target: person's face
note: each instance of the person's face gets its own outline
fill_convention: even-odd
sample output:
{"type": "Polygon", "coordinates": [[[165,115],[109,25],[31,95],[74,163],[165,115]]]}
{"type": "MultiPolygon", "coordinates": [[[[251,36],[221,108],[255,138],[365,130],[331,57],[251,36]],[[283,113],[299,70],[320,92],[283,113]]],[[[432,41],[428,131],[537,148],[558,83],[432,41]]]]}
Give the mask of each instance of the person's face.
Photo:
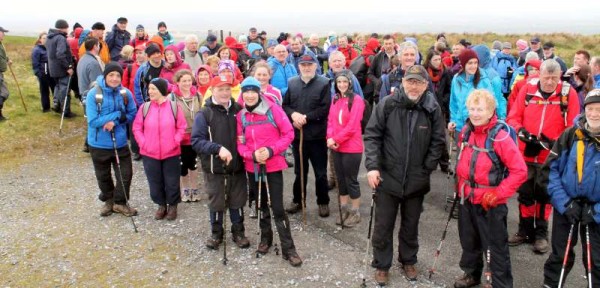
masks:
{"type": "Polygon", "coordinates": [[[3,41],[5,34],[5,32],[0,31],[0,41],[3,41]]]}
{"type": "Polygon", "coordinates": [[[388,40],[384,40],[383,45],[384,51],[389,54],[394,52],[394,48],[395,44],[393,39],[386,39],[388,40]]]}
{"type": "Polygon", "coordinates": [[[442,62],[441,56],[439,55],[435,55],[431,58],[430,62],[433,67],[437,69],[439,69],[442,62]]]}
{"type": "Polygon", "coordinates": [[[415,49],[411,48],[407,48],[402,51],[400,61],[401,59],[401,66],[405,68],[406,68],[415,64],[416,60],[416,53],[415,49]]]}
{"type": "Polygon", "coordinates": [[[207,44],[210,49],[214,49],[216,47],[217,43],[216,41],[212,42],[207,42],[207,44]]]}
{"type": "Polygon", "coordinates": [[[301,50],[301,45],[300,41],[295,40],[294,39],[290,45],[291,51],[295,53],[299,53],[301,50]]]}
{"type": "Polygon", "coordinates": [[[178,86],[180,90],[185,91],[189,91],[191,88],[193,81],[193,79],[191,75],[188,75],[186,74],[182,76],[177,83],[178,86]]]}
{"type": "Polygon", "coordinates": [[[487,124],[493,116],[493,112],[490,108],[485,101],[478,101],[478,103],[471,103],[468,108],[469,118],[474,126],[481,126],[487,124]]]}
{"type": "Polygon", "coordinates": [[[158,28],[159,33],[160,33],[164,34],[167,30],[166,27],[162,26],[158,28]]]}
{"type": "Polygon", "coordinates": [[[105,81],[108,87],[114,88],[118,87],[121,83],[121,74],[115,71],[108,73],[105,79],[105,81]]]}
{"type": "Polygon", "coordinates": [[[342,94],[342,95],[347,91],[348,91],[349,86],[349,82],[348,78],[344,77],[337,77],[336,80],[336,85],[338,89],[342,94]]]}
{"type": "Polygon", "coordinates": [[[211,69],[211,73],[214,75],[217,75],[218,73],[218,63],[212,63],[214,64],[210,64],[211,69]]]}
{"type": "Polygon", "coordinates": [[[453,56],[458,57],[462,51],[463,51],[465,47],[462,45],[457,44],[452,47],[452,52],[453,56]]]}
{"type": "Polygon", "coordinates": [[[174,52],[172,50],[168,50],[166,51],[165,52],[165,59],[167,63],[174,63],[176,61],[176,57],[174,52]]]}
{"type": "Polygon", "coordinates": [[[145,52],[142,50],[136,50],[136,59],[138,63],[141,63],[145,62],[147,57],[146,56],[145,52]]]}
{"type": "Polygon", "coordinates": [[[209,53],[210,52],[203,52],[202,54],[202,58],[205,59],[206,59],[210,56],[209,53]]]}
{"type": "Polygon", "coordinates": [[[117,22],[117,27],[120,29],[118,30],[125,31],[127,27],[127,23],[125,22],[117,22]]]}
{"type": "Polygon", "coordinates": [[[221,76],[228,76],[232,78],[233,78],[234,74],[233,71],[232,71],[228,69],[226,69],[222,70],[219,74],[221,76]]]}
{"type": "MultiPolygon", "coordinates": [[[[40,41],[41,45],[45,45],[47,40],[47,35],[45,34],[40,37],[40,41]]],[[[0,33],[4,34],[5,33],[1,32],[0,33]]]]}
{"type": "Polygon", "coordinates": [[[243,92],[242,95],[245,105],[246,104],[251,106],[256,104],[257,103],[259,98],[259,94],[256,91],[250,90],[243,92]]]}
{"type": "Polygon", "coordinates": [[[511,49],[509,48],[503,48],[502,51],[503,53],[508,55],[511,54],[511,49]]]}
{"type": "Polygon", "coordinates": [[[199,72],[197,78],[198,83],[203,86],[209,83],[210,79],[210,75],[208,71],[204,70],[203,70],[199,72]]]}
{"type": "Polygon", "coordinates": [[[466,64],[465,70],[468,75],[474,75],[476,72],[478,68],[478,59],[474,58],[471,58],[466,64]]]}
{"type": "Polygon", "coordinates": [[[281,63],[283,63],[286,59],[288,57],[288,53],[285,47],[281,46],[276,46],[275,51],[274,49],[275,54],[275,58],[281,63]]]}
{"type": "Polygon", "coordinates": [[[546,71],[541,71],[539,76],[540,86],[542,91],[548,93],[554,92],[556,90],[557,86],[560,81],[561,72],[558,68],[554,73],[550,73],[546,71]]]}
{"type": "Polygon", "coordinates": [[[364,38],[362,37],[358,37],[356,41],[357,41],[357,45],[360,47],[364,47],[366,44],[366,42],[364,38]]]}
{"type": "Polygon", "coordinates": [[[313,47],[318,46],[319,42],[319,38],[315,36],[313,36],[309,38],[309,44],[313,47]]]}
{"type": "Polygon", "coordinates": [[[258,36],[258,32],[256,31],[250,31],[250,36],[253,40],[254,39],[258,36]]]}
{"type": "Polygon", "coordinates": [[[139,38],[143,38],[145,35],[145,31],[141,29],[137,29],[139,30],[136,30],[136,37],[139,38]]]}
{"type": "Polygon", "coordinates": [[[223,85],[219,86],[210,88],[212,89],[213,96],[216,102],[221,105],[227,105],[232,97],[231,92],[231,86],[229,85],[223,85]]]}
{"type": "Polygon", "coordinates": [[[539,69],[535,67],[530,65],[531,66],[527,66],[527,72],[529,76],[532,76],[539,75],[539,69]]]}
{"type": "Polygon", "coordinates": [[[198,50],[198,46],[199,44],[197,40],[191,40],[187,42],[186,43],[186,49],[191,52],[197,52],[198,50]]]}
{"type": "Polygon", "coordinates": [[[543,54],[545,58],[547,58],[551,57],[554,52],[554,48],[545,48],[547,49],[543,49],[543,54]]]}
{"type": "Polygon", "coordinates": [[[260,82],[261,86],[265,86],[268,85],[270,80],[271,76],[268,71],[267,68],[263,67],[258,67],[260,68],[257,68],[254,74],[254,77],[260,82]]]}
{"type": "Polygon", "coordinates": [[[346,48],[348,44],[348,42],[347,38],[344,37],[340,37],[338,40],[338,46],[341,48],[346,48]]]}
{"type": "Polygon", "coordinates": [[[576,66],[580,67],[586,64],[588,64],[588,62],[583,54],[575,54],[573,64],[574,62],[574,66],[576,66]]]}
{"type": "Polygon", "coordinates": [[[418,101],[421,96],[425,91],[427,88],[427,82],[425,81],[421,81],[417,79],[403,79],[402,84],[403,87],[406,94],[411,101],[416,102],[418,101]]]}
{"type": "Polygon", "coordinates": [[[229,60],[230,58],[230,51],[228,49],[224,49],[223,51],[222,49],[218,56],[222,60],[229,60]]]}
{"type": "Polygon", "coordinates": [[[317,64],[315,63],[311,63],[303,62],[305,63],[300,63],[299,66],[303,78],[313,78],[315,75],[317,67],[317,64]]]}
{"type": "Polygon", "coordinates": [[[333,72],[338,72],[344,69],[345,65],[345,60],[340,57],[336,57],[334,58],[333,58],[330,64],[333,72]]]}
{"type": "Polygon", "coordinates": [[[149,61],[157,65],[158,63],[159,65],[162,60],[162,55],[159,53],[154,53],[149,57],[149,61]]]}
{"type": "Polygon", "coordinates": [[[94,37],[98,39],[103,39],[104,35],[104,31],[106,30],[92,30],[93,36],[94,37]]]}
{"type": "Polygon", "coordinates": [[[267,53],[271,56],[275,56],[275,49],[273,45],[272,47],[268,47],[267,49],[267,53]]]}
{"type": "Polygon", "coordinates": [[[157,89],[155,85],[151,83],[148,88],[148,93],[150,100],[156,102],[163,98],[165,96],[161,94],[161,92],[157,89]]]}
{"type": "Polygon", "coordinates": [[[596,130],[600,128],[600,103],[590,103],[585,106],[585,116],[588,124],[592,129],[596,130]]]}
{"type": "Polygon", "coordinates": [[[540,48],[541,44],[540,42],[534,43],[536,42],[530,42],[530,47],[532,51],[538,51],[540,48]]]}

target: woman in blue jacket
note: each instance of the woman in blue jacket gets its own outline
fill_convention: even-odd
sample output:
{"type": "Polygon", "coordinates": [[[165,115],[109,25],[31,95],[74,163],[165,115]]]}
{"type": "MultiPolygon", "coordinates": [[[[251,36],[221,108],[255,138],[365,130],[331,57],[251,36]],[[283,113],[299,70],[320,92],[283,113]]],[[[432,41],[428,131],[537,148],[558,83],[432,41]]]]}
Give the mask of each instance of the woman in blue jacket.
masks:
{"type": "Polygon", "coordinates": [[[32,51],[32,66],[34,74],[38,79],[39,83],[39,88],[40,92],[42,109],[44,113],[50,111],[50,95],[51,91],[54,91],[55,85],[54,79],[49,75],[47,53],[45,45],[47,38],[47,33],[42,31],[39,35],[34,47],[32,51]]]}

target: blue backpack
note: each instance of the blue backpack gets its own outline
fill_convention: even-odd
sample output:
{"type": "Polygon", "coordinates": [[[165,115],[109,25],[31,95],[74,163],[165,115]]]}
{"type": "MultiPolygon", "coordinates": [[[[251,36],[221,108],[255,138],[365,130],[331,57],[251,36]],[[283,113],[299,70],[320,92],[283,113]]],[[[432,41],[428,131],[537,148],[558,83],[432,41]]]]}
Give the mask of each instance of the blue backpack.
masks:
{"type": "MultiPolygon", "coordinates": [[[[502,87],[501,85],[502,93],[506,94],[510,93],[511,83],[512,76],[516,67],[516,62],[514,58],[504,57],[499,57],[498,53],[495,58],[493,67],[497,72],[501,79],[502,87]]],[[[508,55],[511,57],[513,56],[508,55]]]]}

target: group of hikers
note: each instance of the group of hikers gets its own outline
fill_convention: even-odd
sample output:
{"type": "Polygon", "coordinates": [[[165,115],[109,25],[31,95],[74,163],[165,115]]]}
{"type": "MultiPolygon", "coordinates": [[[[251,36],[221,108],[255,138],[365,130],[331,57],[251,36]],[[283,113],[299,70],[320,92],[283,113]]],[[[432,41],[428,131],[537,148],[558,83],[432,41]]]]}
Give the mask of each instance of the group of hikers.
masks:
{"type": "MultiPolygon", "coordinates": [[[[590,287],[600,286],[600,186],[596,184],[600,150],[600,57],[593,57],[585,50],[577,51],[570,69],[554,52],[554,42],[541,43],[540,37],[516,41],[518,54],[513,55],[511,42],[472,45],[465,38],[451,46],[442,33],[422,57],[415,38],[407,37],[400,43],[391,35],[338,35],[330,32],[321,48],[319,36],[281,33],[277,39],[267,39],[267,33],[250,27],[248,36],[227,37],[222,45],[211,33],[201,47],[197,35],[189,35],[177,45],[163,21],[158,24],[158,33],[150,38],[142,25],[137,25],[135,36],[126,31],[128,20],[122,16],[105,37],[105,24],[97,22],[88,31],[76,24],[70,36],[68,23],[60,18],[47,33],[41,33],[32,54],[33,71],[39,80],[43,112],[53,109],[64,117],[76,116],[70,110],[70,88],[82,101],[88,125],[84,151],[90,153],[100,191],[101,215],[121,214],[132,217],[139,212],[129,205],[133,161],[142,161],[152,201],[157,205],[154,219],[176,220],[178,203],[198,200],[207,193],[211,230],[205,246],[216,250],[226,241],[227,215],[233,242],[240,248],[251,247],[245,232],[245,204],[250,205],[249,217],[258,217],[260,235],[255,252],[266,255],[274,244],[271,216],[279,236],[283,258],[295,267],[303,264],[291,234],[288,214],[306,213],[308,166],[312,164],[318,216],[329,217],[329,190],[338,187],[339,214],[335,224],[350,228],[361,222],[359,170],[364,154],[368,185],[373,189],[374,210],[372,243],[374,278],[379,285],[387,285],[393,257],[393,233],[398,212],[401,219],[398,234],[398,259],[407,280],[417,281],[418,229],[425,196],[430,190],[430,174],[438,168],[455,179],[450,216],[456,216],[462,253],[459,264],[464,274],[457,278],[453,287],[472,287],[484,283],[486,287],[513,287],[509,246],[531,244],[533,252],[540,254],[551,252],[544,265],[544,287],[561,287],[574,263],[573,247],[581,236],[584,263],[590,287]],[[288,168],[286,152],[291,146],[295,176],[292,202],[284,207],[284,170],[288,168]],[[519,232],[509,237],[507,227],[508,201],[518,192],[519,232]],[[551,243],[547,243],[549,216],[553,215],[551,243]],[[204,188],[198,188],[199,171],[204,179],[204,188]],[[53,88],[54,106],[49,104],[53,88]]],[[[9,97],[2,76],[8,64],[4,46],[0,45],[0,121],[2,102],[9,97]]],[[[0,43],[7,31],[0,27],[0,43]]]]}

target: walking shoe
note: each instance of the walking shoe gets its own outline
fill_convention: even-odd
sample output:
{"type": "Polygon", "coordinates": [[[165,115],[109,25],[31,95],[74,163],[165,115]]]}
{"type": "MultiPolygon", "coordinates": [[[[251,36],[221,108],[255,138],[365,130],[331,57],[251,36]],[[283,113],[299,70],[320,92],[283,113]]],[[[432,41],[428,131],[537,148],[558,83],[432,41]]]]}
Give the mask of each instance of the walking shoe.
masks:
{"type": "Polygon", "coordinates": [[[138,153],[133,153],[132,158],[135,161],[140,161],[142,158],[142,156],[138,153]]]}
{"type": "Polygon", "coordinates": [[[222,234],[217,234],[213,233],[210,238],[206,240],[205,246],[210,249],[214,250],[218,250],[220,245],[221,244],[223,240],[222,238],[222,234]]]}
{"type": "Polygon", "coordinates": [[[348,226],[347,225],[346,219],[349,217],[350,213],[349,209],[344,205],[343,207],[342,205],[341,217],[337,217],[336,224],[337,225],[342,225],[342,221],[341,221],[343,218],[344,226],[348,226]]]}
{"type": "Polygon", "coordinates": [[[190,189],[188,188],[183,188],[181,192],[181,200],[182,202],[186,202],[190,201],[190,189]]]}
{"type": "Polygon", "coordinates": [[[175,220],[177,217],[177,204],[173,204],[175,205],[168,205],[167,210],[166,220],[171,221],[175,220]]]}
{"type": "Polygon", "coordinates": [[[249,241],[246,236],[242,233],[240,234],[234,234],[232,238],[233,238],[233,240],[239,248],[240,248],[244,249],[249,247],[250,245],[249,241]]]}
{"type": "Polygon", "coordinates": [[[266,243],[261,242],[258,247],[256,251],[257,252],[263,255],[268,253],[269,249],[272,246],[266,243]]]}
{"type": "Polygon", "coordinates": [[[199,189],[195,188],[194,189],[190,189],[190,201],[195,202],[201,200],[199,189]]]}
{"type": "Polygon", "coordinates": [[[524,243],[528,242],[528,237],[519,233],[517,233],[508,238],[508,245],[511,246],[518,246],[524,243]]]}
{"type": "Polygon", "coordinates": [[[130,207],[126,205],[120,204],[114,204],[112,208],[113,212],[120,213],[127,217],[136,216],[137,214],[137,210],[134,208],[130,207]]]}
{"type": "Polygon", "coordinates": [[[112,199],[108,199],[110,200],[105,201],[103,206],[102,207],[100,212],[100,216],[106,217],[111,215],[113,211],[113,207],[114,203],[112,199]]]}
{"type": "Polygon", "coordinates": [[[286,163],[288,167],[289,168],[293,168],[294,166],[294,164],[293,159],[287,158],[286,156],[286,163]]]}
{"type": "Polygon", "coordinates": [[[416,281],[417,279],[418,273],[414,265],[404,264],[403,267],[403,271],[404,269],[405,276],[408,281],[416,281]]]}
{"type": "Polygon", "coordinates": [[[459,278],[455,280],[454,287],[457,288],[466,288],[475,286],[480,284],[481,283],[480,279],[476,279],[472,276],[468,274],[465,273],[459,278]]]}
{"type": "Polygon", "coordinates": [[[385,286],[387,283],[389,279],[389,271],[377,269],[374,276],[376,282],[381,286],[385,286]]]}
{"type": "Polygon", "coordinates": [[[344,226],[352,228],[350,227],[352,227],[356,226],[361,220],[360,212],[357,210],[351,210],[348,215],[344,222],[344,226]]]}
{"type": "Polygon", "coordinates": [[[320,204],[319,207],[319,216],[323,218],[328,217],[330,215],[329,206],[326,204],[320,204]]]}
{"type": "Polygon", "coordinates": [[[549,248],[548,241],[545,239],[537,239],[534,243],[533,247],[533,251],[537,254],[544,254],[548,252],[549,248]]]}
{"type": "Polygon", "coordinates": [[[89,147],[87,143],[84,143],[82,150],[82,152],[87,153],[89,153],[89,147]]]}
{"type": "Polygon", "coordinates": [[[61,107],[57,104],[54,104],[52,108],[50,109],[53,111],[57,113],[61,113],[62,111],[61,107]]]}
{"type": "Polygon", "coordinates": [[[294,251],[292,252],[286,253],[288,254],[283,253],[282,256],[283,259],[288,261],[293,267],[297,267],[301,266],[303,262],[299,255],[294,251]]]}
{"type": "Polygon", "coordinates": [[[159,205],[158,209],[156,210],[154,218],[156,219],[154,220],[160,220],[164,219],[167,213],[167,206],[165,205],[159,205]]]}
{"type": "Polygon", "coordinates": [[[302,210],[302,207],[300,203],[295,203],[293,202],[289,204],[289,205],[285,210],[286,212],[290,214],[294,214],[302,210]]]}

